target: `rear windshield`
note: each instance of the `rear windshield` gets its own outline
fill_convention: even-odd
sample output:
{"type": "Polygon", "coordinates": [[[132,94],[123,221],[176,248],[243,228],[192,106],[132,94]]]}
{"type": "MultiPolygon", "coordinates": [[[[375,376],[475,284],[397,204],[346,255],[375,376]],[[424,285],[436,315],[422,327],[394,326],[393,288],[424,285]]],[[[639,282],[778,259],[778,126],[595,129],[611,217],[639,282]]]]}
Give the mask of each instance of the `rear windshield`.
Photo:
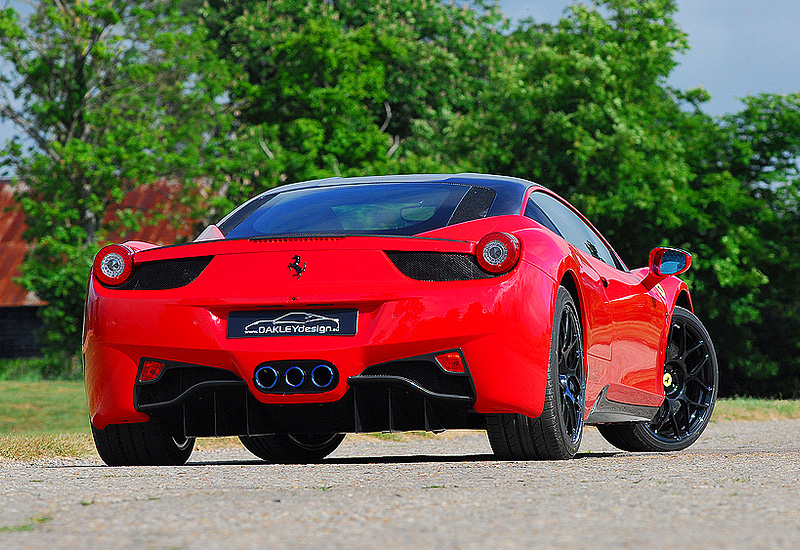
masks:
{"type": "Polygon", "coordinates": [[[393,184],[367,184],[306,189],[287,191],[273,195],[227,234],[226,238],[238,238],[306,234],[354,234],[413,235],[447,226],[463,199],[470,189],[470,185],[446,184],[393,184]]]}

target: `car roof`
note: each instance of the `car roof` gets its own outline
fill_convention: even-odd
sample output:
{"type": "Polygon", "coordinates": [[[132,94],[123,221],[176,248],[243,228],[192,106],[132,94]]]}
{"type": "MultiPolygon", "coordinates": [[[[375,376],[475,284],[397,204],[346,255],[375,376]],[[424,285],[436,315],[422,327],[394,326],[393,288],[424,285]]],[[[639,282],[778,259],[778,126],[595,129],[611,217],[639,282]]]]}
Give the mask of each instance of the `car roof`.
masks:
{"type": "Polygon", "coordinates": [[[496,196],[488,216],[495,216],[511,214],[519,214],[521,206],[527,190],[533,187],[543,187],[538,184],[523,179],[508,176],[470,173],[460,173],[458,174],[414,174],[354,177],[347,178],[341,177],[334,177],[307,181],[279,186],[266,191],[250,200],[256,200],[262,197],[281,193],[296,190],[353,185],[370,184],[438,183],[461,184],[488,188],[496,192],[496,196]]]}

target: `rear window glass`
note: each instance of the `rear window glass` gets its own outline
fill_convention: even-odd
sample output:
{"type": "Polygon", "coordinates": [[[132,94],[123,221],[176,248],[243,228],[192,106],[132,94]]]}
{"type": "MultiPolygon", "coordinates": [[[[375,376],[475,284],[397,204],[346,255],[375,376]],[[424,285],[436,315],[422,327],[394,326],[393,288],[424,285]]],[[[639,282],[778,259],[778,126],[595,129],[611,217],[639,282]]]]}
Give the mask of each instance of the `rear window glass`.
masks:
{"type": "Polygon", "coordinates": [[[447,226],[468,190],[469,185],[435,184],[371,184],[304,189],[279,193],[265,202],[227,234],[227,238],[235,238],[307,234],[361,234],[412,235],[447,226]]]}

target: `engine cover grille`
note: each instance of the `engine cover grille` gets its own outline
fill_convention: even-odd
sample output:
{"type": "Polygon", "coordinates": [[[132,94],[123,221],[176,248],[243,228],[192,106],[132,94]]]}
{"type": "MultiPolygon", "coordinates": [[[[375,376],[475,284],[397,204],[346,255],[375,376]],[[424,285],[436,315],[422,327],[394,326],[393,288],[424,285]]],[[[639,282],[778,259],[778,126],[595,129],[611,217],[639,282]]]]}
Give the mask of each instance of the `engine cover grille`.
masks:
{"type": "Polygon", "coordinates": [[[481,269],[475,257],[470,254],[457,253],[390,251],[386,251],[387,256],[402,273],[410,278],[422,281],[451,281],[481,279],[491,278],[499,276],[487,272],[481,269]]]}
{"type": "Polygon", "coordinates": [[[122,285],[110,288],[121,290],[162,290],[179,288],[187,285],[196,279],[209,264],[213,256],[198,257],[166,260],[159,260],[141,263],[136,265],[133,274],[129,280],[122,285]]]}

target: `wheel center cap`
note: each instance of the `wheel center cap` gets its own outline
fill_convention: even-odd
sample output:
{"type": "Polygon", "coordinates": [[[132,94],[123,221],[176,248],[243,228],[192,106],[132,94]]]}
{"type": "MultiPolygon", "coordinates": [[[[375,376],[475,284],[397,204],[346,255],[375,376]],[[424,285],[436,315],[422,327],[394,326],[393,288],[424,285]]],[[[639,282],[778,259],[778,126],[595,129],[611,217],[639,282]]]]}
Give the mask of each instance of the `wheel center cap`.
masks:
{"type": "Polygon", "coordinates": [[[665,388],[670,387],[673,383],[673,378],[671,373],[668,372],[663,374],[663,384],[665,388]]]}

